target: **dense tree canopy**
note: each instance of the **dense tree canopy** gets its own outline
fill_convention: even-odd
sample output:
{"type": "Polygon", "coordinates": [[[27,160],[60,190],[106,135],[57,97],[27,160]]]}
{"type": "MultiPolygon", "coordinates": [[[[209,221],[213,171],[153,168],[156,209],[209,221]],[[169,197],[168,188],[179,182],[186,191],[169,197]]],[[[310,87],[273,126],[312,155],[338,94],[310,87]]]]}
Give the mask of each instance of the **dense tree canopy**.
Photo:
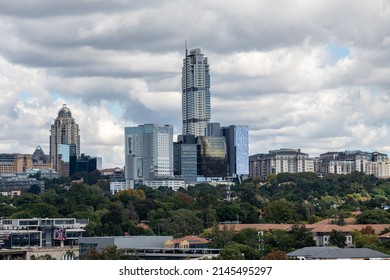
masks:
{"type": "MultiPolygon", "coordinates": [[[[202,234],[211,240],[210,246],[224,250],[221,256],[227,258],[260,258],[266,255],[270,258],[283,257],[283,253],[306,246],[312,246],[314,241],[305,227],[295,226],[290,232],[282,231],[266,232],[264,236],[264,250],[260,252],[258,233],[253,230],[245,230],[239,233],[232,231],[227,225],[224,230],[217,229],[217,225],[222,222],[255,223],[291,223],[302,224],[313,223],[325,218],[332,218],[336,224],[343,225],[346,218],[350,217],[352,212],[361,211],[357,218],[357,222],[367,224],[390,223],[390,213],[385,210],[390,198],[390,180],[380,179],[357,172],[346,175],[328,175],[321,179],[315,173],[305,173],[293,174],[287,173],[270,175],[266,180],[255,179],[231,186],[230,201],[226,199],[227,186],[213,186],[206,183],[199,184],[174,192],[171,188],[165,187],[154,189],[142,185],[139,189],[123,191],[111,196],[108,190],[109,180],[96,172],[75,174],[72,178],[45,180],[45,191],[39,193],[36,187],[24,192],[20,196],[11,198],[0,195],[0,218],[64,217],[89,218],[89,224],[86,229],[86,236],[117,235],[172,235],[176,237],[195,234],[202,234]],[[72,180],[83,178],[83,184],[72,184],[72,180]]],[[[373,236],[367,233],[355,232],[356,246],[386,247],[373,241],[373,236]]],[[[342,241],[340,236],[334,236],[332,242],[341,246],[342,241]]]]}

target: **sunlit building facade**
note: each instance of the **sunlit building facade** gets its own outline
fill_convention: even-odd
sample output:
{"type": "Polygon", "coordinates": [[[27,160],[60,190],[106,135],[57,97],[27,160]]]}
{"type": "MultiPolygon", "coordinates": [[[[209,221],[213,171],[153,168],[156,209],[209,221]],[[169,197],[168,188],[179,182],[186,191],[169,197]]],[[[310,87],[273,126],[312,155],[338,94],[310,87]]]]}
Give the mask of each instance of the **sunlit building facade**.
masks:
{"type": "Polygon", "coordinates": [[[199,163],[198,174],[205,177],[218,177],[225,178],[227,173],[227,169],[226,156],[227,155],[225,137],[201,136],[197,138],[198,148],[198,157],[199,163]]]}
{"type": "Polygon", "coordinates": [[[253,178],[259,177],[260,178],[266,178],[269,174],[290,173],[314,172],[314,161],[311,157],[310,159],[308,154],[301,152],[301,149],[281,149],[277,150],[273,150],[266,154],[259,154],[253,155],[249,157],[249,169],[250,177],[253,178]]]}

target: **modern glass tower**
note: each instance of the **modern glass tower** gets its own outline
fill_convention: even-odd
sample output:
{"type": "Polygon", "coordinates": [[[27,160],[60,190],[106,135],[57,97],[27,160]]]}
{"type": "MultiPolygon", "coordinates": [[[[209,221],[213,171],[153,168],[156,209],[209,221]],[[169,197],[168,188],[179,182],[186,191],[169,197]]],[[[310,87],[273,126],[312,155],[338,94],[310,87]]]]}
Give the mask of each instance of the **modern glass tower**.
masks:
{"type": "Polygon", "coordinates": [[[221,128],[222,134],[226,138],[227,151],[228,173],[231,176],[249,175],[249,140],[248,125],[229,125],[231,126],[221,128]]]}
{"type": "Polygon", "coordinates": [[[210,79],[208,59],[204,55],[199,48],[191,50],[189,55],[187,49],[183,60],[182,75],[182,115],[183,127],[182,134],[186,135],[205,136],[205,130],[210,120],[211,111],[210,98],[210,79]]]}
{"type": "Polygon", "coordinates": [[[70,156],[80,157],[80,144],[79,125],[75,121],[70,110],[65,105],[59,110],[58,115],[54,122],[51,126],[50,133],[50,158],[53,163],[53,167],[57,172],[59,161],[59,154],[60,156],[59,148],[62,144],[70,146],[70,156]]]}
{"type": "Polygon", "coordinates": [[[130,180],[134,179],[151,180],[162,178],[173,178],[173,125],[168,125],[160,126],[156,124],[145,124],[134,127],[125,127],[125,154],[126,164],[125,173],[126,179],[130,180]]]}

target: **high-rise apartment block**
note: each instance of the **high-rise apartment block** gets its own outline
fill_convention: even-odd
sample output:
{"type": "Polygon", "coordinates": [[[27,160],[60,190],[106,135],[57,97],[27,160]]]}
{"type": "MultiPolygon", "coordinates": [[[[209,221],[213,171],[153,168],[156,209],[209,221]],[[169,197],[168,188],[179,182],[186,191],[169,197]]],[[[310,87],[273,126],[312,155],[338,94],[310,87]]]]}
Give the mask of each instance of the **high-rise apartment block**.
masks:
{"type": "Polygon", "coordinates": [[[259,154],[253,155],[249,157],[249,174],[251,178],[259,177],[260,178],[266,178],[269,174],[290,173],[314,172],[314,163],[312,158],[309,158],[309,155],[301,152],[301,149],[282,149],[278,150],[273,150],[266,154],[259,154]]]}
{"type": "Polygon", "coordinates": [[[208,59],[204,55],[199,48],[191,50],[189,55],[187,49],[183,60],[182,75],[182,117],[183,127],[182,134],[186,135],[205,136],[205,130],[210,120],[211,113],[210,94],[210,77],[208,59]]]}
{"type": "MultiPolygon", "coordinates": [[[[66,146],[59,146],[62,145],[69,145],[69,156],[73,156],[80,157],[80,142],[79,127],[72,115],[71,111],[65,105],[59,110],[58,115],[54,122],[51,126],[50,133],[50,158],[56,171],[59,169],[60,159],[60,155],[59,148],[63,148],[66,146]]],[[[68,158],[68,154],[66,154],[65,158],[68,158]]]]}
{"type": "Polygon", "coordinates": [[[367,175],[374,175],[379,178],[390,178],[390,164],[389,160],[388,155],[382,153],[376,152],[350,151],[345,151],[343,152],[329,152],[321,154],[318,159],[318,163],[316,166],[316,172],[324,174],[347,174],[356,171],[365,173],[367,175]]]}

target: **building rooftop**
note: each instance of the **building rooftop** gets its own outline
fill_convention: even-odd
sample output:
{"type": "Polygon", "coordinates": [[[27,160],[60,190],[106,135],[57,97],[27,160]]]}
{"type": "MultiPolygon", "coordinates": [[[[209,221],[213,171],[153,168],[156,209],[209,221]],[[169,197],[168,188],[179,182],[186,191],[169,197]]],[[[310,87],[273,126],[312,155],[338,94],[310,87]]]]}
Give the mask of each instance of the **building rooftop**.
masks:
{"type": "MultiPolygon", "coordinates": [[[[366,227],[370,227],[376,232],[374,233],[378,235],[386,229],[390,227],[390,224],[352,224],[343,226],[339,226],[334,224],[320,223],[314,224],[308,224],[304,226],[313,233],[322,232],[331,232],[334,230],[341,232],[347,232],[360,231],[366,227]]],[[[278,230],[290,231],[295,224],[219,224],[220,230],[222,230],[224,226],[232,229],[237,232],[249,228],[259,230],[267,231],[278,230]]]]}
{"type": "Polygon", "coordinates": [[[327,247],[305,247],[289,253],[288,252],[287,256],[292,257],[304,257],[307,259],[381,259],[390,258],[390,255],[385,254],[381,252],[366,248],[349,248],[327,247]]]}

